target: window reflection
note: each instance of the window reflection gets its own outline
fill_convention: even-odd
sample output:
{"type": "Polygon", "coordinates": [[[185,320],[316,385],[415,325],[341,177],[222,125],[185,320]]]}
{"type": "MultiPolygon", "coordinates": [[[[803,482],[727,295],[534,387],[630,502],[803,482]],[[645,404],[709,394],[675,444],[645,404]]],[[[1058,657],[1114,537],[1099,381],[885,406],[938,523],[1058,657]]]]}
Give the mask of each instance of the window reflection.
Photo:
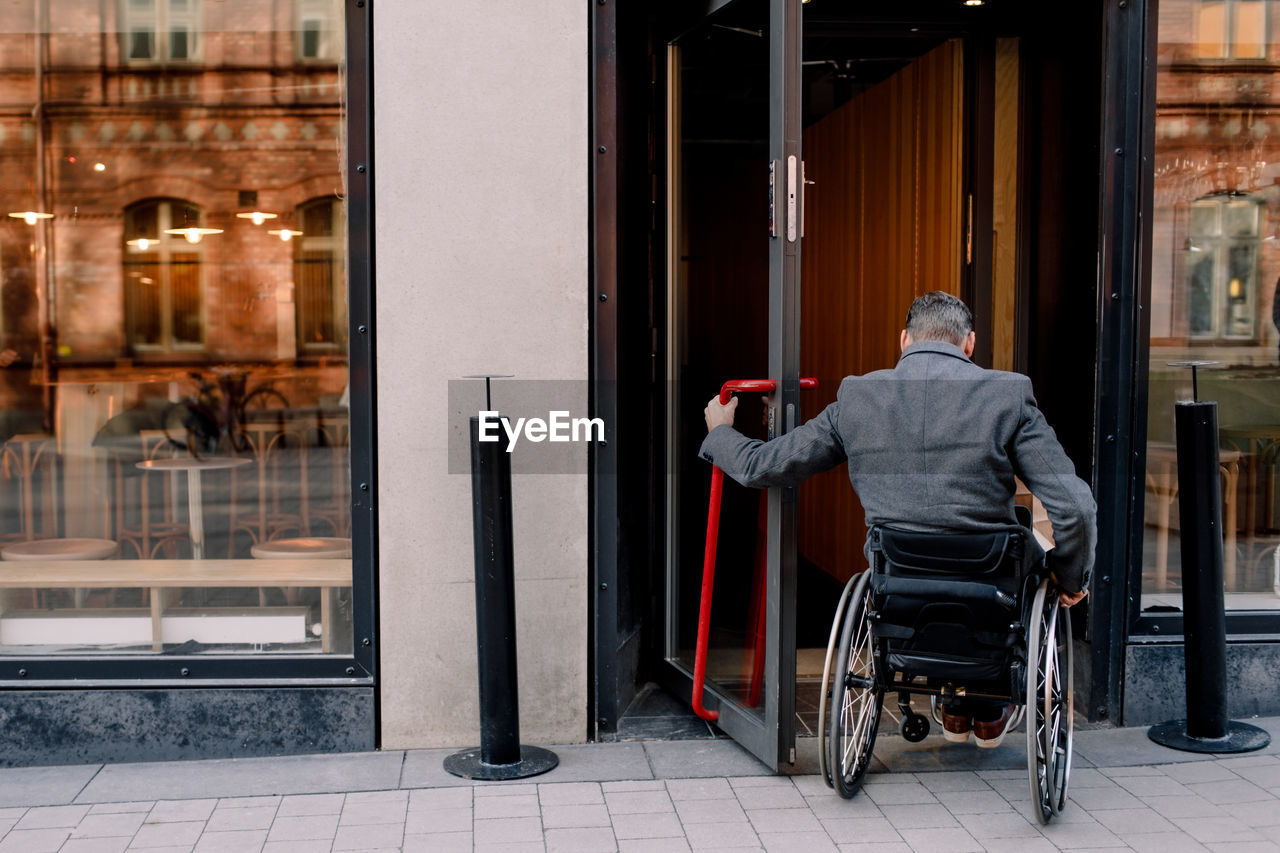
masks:
{"type": "Polygon", "coordinates": [[[1159,15],[1152,279],[1149,312],[1151,338],[1142,607],[1153,609],[1181,608],[1178,503],[1173,425],[1175,401],[1191,397],[1191,375],[1169,362],[1195,360],[1220,363],[1200,374],[1199,397],[1218,401],[1225,575],[1229,609],[1280,609],[1280,522],[1276,505],[1280,487],[1280,330],[1274,322],[1280,268],[1280,116],[1280,65],[1275,64],[1275,21],[1262,0],[1162,0],[1159,15]]]}
{"type": "Polygon", "coordinates": [[[343,207],[340,201],[330,198],[310,200],[300,208],[298,219],[303,227],[301,234],[291,240],[295,247],[295,278],[299,351],[321,352],[336,349],[342,345],[346,327],[345,290],[343,286],[343,256],[342,249],[345,230],[343,207]]]}
{"type": "Polygon", "coordinates": [[[339,0],[298,0],[297,55],[300,60],[338,60],[342,53],[342,21],[339,0]]]}
{"type": "Polygon", "coordinates": [[[1190,230],[1187,240],[1190,291],[1188,295],[1188,330],[1192,339],[1209,341],[1220,339],[1256,340],[1261,331],[1257,322],[1256,306],[1259,284],[1261,198],[1238,193],[1199,199],[1191,203],[1190,230]]]}
{"type": "Polygon", "coordinates": [[[121,0],[124,24],[120,31],[125,41],[125,54],[131,62],[184,62],[196,59],[197,39],[200,0],[121,0]]]}
{"type": "MultiPolygon", "coordinates": [[[[1260,59],[1266,56],[1267,40],[1267,4],[1265,0],[1197,0],[1194,4],[1196,38],[1194,55],[1203,59],[1260,59]]],[[[1180,15],[1186,14],[1188,4],[1185,0],[1170,11],[1180,15]]],[[[1172,16],[1166,15],[1161,19],[1170,23],[1172,16]]]]}
{"type": "Polygon", "coordinates": [[[106,0],[34,0],[0,5],[0,129],[0,192],[11,215],[0,223],[0,655],[350,653],[351,600],[344,184],[343,165],[342,6],[334,0],[106,0]]]}
{"type": "Polygon", "coordinates": [[[203,300],[201,282],[202,241],[166,232],[195,228],[199,238],[200,212],[195,205],[179,200],[151,200],[125,208],[124,286],[127,339],[130,347],[137,351],[173,350],[184,346],[197,347],[203,344],[203,300]]]}

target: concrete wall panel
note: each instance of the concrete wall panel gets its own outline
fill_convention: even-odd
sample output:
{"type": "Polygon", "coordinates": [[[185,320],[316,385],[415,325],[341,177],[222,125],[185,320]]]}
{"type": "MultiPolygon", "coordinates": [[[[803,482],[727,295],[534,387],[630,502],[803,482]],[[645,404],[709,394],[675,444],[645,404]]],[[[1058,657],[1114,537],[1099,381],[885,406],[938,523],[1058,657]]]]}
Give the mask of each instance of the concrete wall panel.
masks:
{"type": "MultiPolygon", "coordinates": [[[[478,740],[469,476],[449,472],[447,381],[477,372],[515,373],[521,380],[585,380],[588,366],[588,9],[576,0],[533,3],[502,0],[483,4],[379,4],[374,17],[376,250],[382,742],[388,748],[470,745],[478,740]]],[[[588,525],[585,475],[526,474],[517,476],[514,508],[522,722],[526,742],[582,741],[586,734],[588,525]]],[[[573,414],[586,415],[585,381],[573,414]]]]}

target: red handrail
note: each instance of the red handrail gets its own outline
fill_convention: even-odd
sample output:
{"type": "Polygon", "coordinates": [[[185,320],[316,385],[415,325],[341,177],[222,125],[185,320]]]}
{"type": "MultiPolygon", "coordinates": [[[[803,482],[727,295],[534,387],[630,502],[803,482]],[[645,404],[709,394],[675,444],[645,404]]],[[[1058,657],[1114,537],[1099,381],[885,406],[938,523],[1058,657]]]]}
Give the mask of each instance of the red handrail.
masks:
{"type": "MultiPolygon", "coordinates": [[[[718,720],[718,711],[706,709],[703,704],[710,622],[720,510],[723,487],[723,470],[713,465],[710,496],[697,638],[691,703],[694,711],[699,717],[711,721],[718,720]]],[[[746,392],[770,393],[776,390],[776,381],[769,379],[728,380],[723,384],[719,396],[720,405],[727,405],[733,391],[746,392]]],[[[818,386],[815,378],[800,378],[800,388],[812,388],[818,386]]],[[[760,657],[759,643],[764,631],[756,631],[757,658],[760,657]]],[[[759,585],[754,593],[757,598],[763,595],[763,585],[759,585]]],[[[753,611],[761,606],[758,601],[753,603],[753,611]]],[[[757,627],[764,625],[761,617],[757,627]]]]}

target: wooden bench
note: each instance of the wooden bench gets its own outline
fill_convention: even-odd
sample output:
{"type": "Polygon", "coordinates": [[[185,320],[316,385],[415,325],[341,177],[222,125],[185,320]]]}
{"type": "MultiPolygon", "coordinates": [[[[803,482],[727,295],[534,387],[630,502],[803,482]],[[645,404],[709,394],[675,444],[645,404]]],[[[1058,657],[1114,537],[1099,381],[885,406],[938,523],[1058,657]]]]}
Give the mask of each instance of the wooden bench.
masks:
{"type": "Polygon", "coordinates": [[[75,589],[145,588],[150,590],[153,651],[162,651],[161,627],[165,606],[165,590],[179,588],[254,588],[265,586],[319,588],[321,592],[321,649],[325,654],[333,651],[334,592],[352,584],[352,560],[299,558],[266,560],[226,559],[185,560],[181,559],[78,561],[22,561],[0,562],[0,588],[75,589]]]}

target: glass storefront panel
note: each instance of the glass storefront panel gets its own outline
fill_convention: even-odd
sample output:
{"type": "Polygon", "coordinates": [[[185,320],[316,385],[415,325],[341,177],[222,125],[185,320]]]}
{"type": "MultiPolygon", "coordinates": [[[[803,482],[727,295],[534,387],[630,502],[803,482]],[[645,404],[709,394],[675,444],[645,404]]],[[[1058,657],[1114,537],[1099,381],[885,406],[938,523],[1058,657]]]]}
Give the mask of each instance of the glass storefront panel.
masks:
{"type": "Polygon", "coordinates": [[[0,655],[352,654],[345,187],[344,6],[337,0],[32,0],[0,5],[0,199],[0,367],[0,655]]]}
{"type": "Polygon", "coordinates": [[[1219,403],[1225,590],[1229,610],[1280,610],[1280,516],[1276,505],[1280,490],[1280,323],[1277,284],[1280,273],[1280,37],[1272,4],[1249,0],[1163,0],[1159,5],[1149,395],[1142,608],[1151,612],[1182,608],[1174,412],[1175,401],[1192,399],[1192,379],[1188,370],[1169,363],[1190,360],[1219,362],[1200,372],[1199,397],[1219,403]]]}

